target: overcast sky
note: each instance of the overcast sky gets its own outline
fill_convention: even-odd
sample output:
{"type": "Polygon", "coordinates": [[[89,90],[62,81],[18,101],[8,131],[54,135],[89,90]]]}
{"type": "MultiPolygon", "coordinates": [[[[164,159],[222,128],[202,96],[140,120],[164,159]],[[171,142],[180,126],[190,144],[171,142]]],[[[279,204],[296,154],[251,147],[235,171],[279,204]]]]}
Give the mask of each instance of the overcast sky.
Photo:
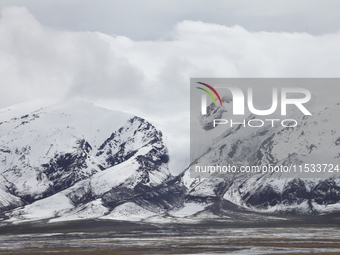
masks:
{"type": "MultiPolygon", "coordinates": [[[[336,0],[234,0],[179,0],[132,0],[112,1],[66,0],[62,1],[36,0],[1,0],[0,41],[0,108],[24,101],[45,98],[60,100],[76,97],[82,97],[107,107],[136,114],[154,122],[165,133],[172,155],[176,162],[188,160],[189,77],[339,77],[340,55],[340,2],[336,0]]],[[[172,163],[173,172],[180,168],[177,163],[172,163]]]]}
{"type": "Polygon", "coordinates": [[[339,10],[339,0],[333,0],[233,0],[116,0],[57,0],[0,0],[0,7],[15,5],[24,6],[44,25],[59,29],[66,29],[74,31],[97,31],[112,35],[123,35],[135,40],[152,40],[167,37],[167,32],[171,31],[176,23],[185,20],[201,21],[208,23],[214,23],[228,26],[239,25],[250,31],[307,32],[313,34],[331,33],[339,30],[340,19],[339,10]]]}

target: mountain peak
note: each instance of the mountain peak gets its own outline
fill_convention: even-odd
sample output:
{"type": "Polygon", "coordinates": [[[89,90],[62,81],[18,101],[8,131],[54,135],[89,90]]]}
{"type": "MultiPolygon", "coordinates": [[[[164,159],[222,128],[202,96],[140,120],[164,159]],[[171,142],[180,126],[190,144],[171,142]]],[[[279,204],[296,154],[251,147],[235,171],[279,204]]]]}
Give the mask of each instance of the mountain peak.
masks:
{"type": "MultiPolygon", "coordinates": [[[[21,216],[24,218],[37,217],[29,212],[30,208],[40,207],[44,200],[48,204],[56,196],[62,199],[68,208],[72,203],[72,210],[76,208],[78,203],[90,202],[105,195],[105,206],[112,205],[117,198],[120,189],[125,190],[132,197],[136,196],[135,192],[145,191],[162,184],[171,177],[167,165],[169,158],[167,149],[162,140],[162,133],[145,119],[122,112],[108,110],[83,100],[75,99],[41,108],[32,112],[3,121],[0,125],[0,211],[26,204],[28,205],[19,213],[27,216],[21,216]],[[116,196],[111,197],[110,192],[116,196]]],[[[60,207],[56,204],[54,210],[58,211],[60,207]]],[[[16,217],[17,211],[9,217],[16,217]]]]}

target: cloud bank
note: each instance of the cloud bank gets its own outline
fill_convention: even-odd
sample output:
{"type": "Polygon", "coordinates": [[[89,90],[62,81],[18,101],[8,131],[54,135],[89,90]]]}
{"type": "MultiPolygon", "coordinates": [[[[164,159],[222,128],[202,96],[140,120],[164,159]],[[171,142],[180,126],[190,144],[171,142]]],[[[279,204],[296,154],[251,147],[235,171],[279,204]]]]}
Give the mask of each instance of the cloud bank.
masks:
{"type": "MultiPolygon", "coordinates": [[[[97,32],[76,32],[53,29],[40,24],[28,10],[22,7],[2,8],[0,24],[0,73],[1,81],[0,108],[24,101],[45,98],[56,101],[76,97],[84,98],[110,108],[136,114],[156,122],[167,136],[170,149],[176,162],[187,162],[188,156],[189,81],[191,77],[339,77],[340,55],[340,33],[313,35],[305,33],[251,32],[239,26],[228,27],[216,24],[209,24],[198,21],[183,21],[175,25],[168,40],[135,41],[123,36],[111,36],[97,32]]],[[[174,172],[182,170],[179,163],[173,163],[174,172]]]]}

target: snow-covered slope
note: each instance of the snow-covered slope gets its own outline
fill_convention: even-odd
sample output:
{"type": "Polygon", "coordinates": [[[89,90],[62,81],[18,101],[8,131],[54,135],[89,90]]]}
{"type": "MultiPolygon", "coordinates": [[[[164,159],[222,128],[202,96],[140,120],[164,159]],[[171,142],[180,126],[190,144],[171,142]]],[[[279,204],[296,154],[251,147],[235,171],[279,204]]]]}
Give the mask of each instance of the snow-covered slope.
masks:
{"type": "Polygon", "coordinates": [[[162,203],[166,204],[165,208],[169,209],[181,205],[171,198],[158,195],[156,199],[148,204],[144,196],[150,195],[155,189],[167,191],[167,183],[173,179],[168,169],[169,156],[168,151],[162,140],[162,133],[144,119],[120,112],[113,112],[83,101],[75,100],[62,104],[40,109],[27,114],[2,121],[0,127],[0,210],[5,211],[18,207],[17,209],[7,212],[6,216],[10,221],[33,220],[58,217],[69,219],[88,217],[97,218],[110,213],[115,207],[128,201],[137,204],[146,204],[149,210],[162,210],[162,203]]]}

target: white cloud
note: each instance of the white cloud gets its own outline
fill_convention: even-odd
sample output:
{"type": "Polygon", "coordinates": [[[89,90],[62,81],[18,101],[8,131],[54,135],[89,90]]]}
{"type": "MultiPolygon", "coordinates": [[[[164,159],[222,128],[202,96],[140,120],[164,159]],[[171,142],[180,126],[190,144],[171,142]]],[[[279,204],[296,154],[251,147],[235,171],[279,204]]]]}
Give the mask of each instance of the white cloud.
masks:
{"type": "MultiPolygon", "coordinates": [[[[2,9],[0,24],[0,72],[1,82],[0,107],[26,100],[45,98],[58,100],[75,96],[80,96],[110,107],[134,113],[158,123],[168,137],[169,146],[175,159],[181,158],[187,161],[189,110],[189,77],[339,77],[338,67],[340,63],[339,33],[327,34],[317,36],[304,33],[250,32],[240,26],[229,27],[216,24],[188,21],[182,21],[175,26],[171,34],[171,40],[135,41],[123,36],[114,37],[96,32],[75,32],[58,30],[43,26],[24,8],[12,7],[2,9]]],[[[176,162],[171,167],[181,168],[176,162]]]]}

